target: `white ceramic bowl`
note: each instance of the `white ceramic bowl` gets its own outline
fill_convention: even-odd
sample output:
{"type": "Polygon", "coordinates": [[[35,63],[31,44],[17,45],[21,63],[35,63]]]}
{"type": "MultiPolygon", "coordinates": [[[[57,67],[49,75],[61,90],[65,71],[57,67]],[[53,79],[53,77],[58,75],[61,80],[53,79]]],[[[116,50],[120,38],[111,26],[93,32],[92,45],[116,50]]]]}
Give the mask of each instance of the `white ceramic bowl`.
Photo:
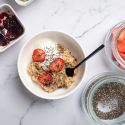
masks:
{"type": "Polygon", "coordinates": [[[3,52],[4,51],[13,45],[17,42],[23,37],[25,33],[25,29],[23,24],[22,23],[14,10],[10,5],[6,4],[2,4],[0,7],[0,12],[7,12],[8,14],[8,12],[13,15],[15,15],[19,23],[23,29],[23,33],[17,38],[14,40],[10,41],[10,43],[8,45],[4,46],[0,46],[0,52],[3,52]]]}
{"type": "Polygon", "coordinates": [[[64,45],[64,47],[69,49],[74,56],[78,59],[78,63],[79,62],[84,58],[84,52],[82,47],[77,40],[70,35],[68,35],[65,33],[57,31],[47,31],[39,34],[34,37],[29,41],[25,43],[25,44],[22,48],[19,54],[18,61],[18,72],[24,86],[32,93],[37,96],[41,98],[48,99],[60,99],[66,97],[74,92],[79,88],[82,83],[83,77],[84,79],[85,65],[81,65],[78,69],[78,73],[76,77],[75,83],[70,87],[68,89],[64,89],[62,88],[55,91],[51,93],[44,92],[41,87],[32,81],[30,76],[27,71],[27,67],[30,62],[32,58],[32,53],[35,48],[37,48],[37,46],[41,41],[41,39],[46,38],[48,38],[60,44],[64,45]]]}
{"type": "Polygon", "coordinates": [[[26,6],[33,2],[35,0],[28,0],[24,2],[24,1],[19,0],[15,0],[15,1],[18,5],[25,6],[26,6]]]}

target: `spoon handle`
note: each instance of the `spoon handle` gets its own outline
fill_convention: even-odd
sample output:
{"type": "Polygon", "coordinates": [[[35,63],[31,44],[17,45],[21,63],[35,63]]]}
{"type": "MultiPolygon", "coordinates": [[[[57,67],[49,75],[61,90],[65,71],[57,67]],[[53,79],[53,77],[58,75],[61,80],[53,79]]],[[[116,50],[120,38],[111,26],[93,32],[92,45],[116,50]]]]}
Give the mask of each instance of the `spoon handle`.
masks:
{"type": "Polygon", "coordinates": [[[72,69],[74,69],[78,67],[80,67],[78,66],[85,62],[91,57],[93,56],[102,49],[104,48],[104,44],[103,44],[100,46],[89,55],[85,58],[78,64],[72,69]]]}

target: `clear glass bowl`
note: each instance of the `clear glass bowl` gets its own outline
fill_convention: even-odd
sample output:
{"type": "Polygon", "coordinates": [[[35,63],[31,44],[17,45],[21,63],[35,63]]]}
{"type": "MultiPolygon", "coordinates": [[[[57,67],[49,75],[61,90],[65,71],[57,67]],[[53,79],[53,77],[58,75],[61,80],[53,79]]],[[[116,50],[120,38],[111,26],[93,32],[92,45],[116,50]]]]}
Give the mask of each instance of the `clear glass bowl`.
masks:
{"type": "Polygon", "coordinates": [[[118,71],[120,73],[124,73],[125,75],[125,62],[121,57],[119,54],[118,50],[117,49],[117,41],[120,34],[125,28],[125,21],[123,21],[121,22],[116,25],[107,33],[104,44],[105,44],[105,58],[106,56],[105,60],[109,66],[113,69],[118,71]]]}
{"type": "Polygon", "coordinates": [[[106,73],[108,72],[104,73],[103,73],[96,76],[91,79],[86,85],[83,91],[82,98],[81,97],[82,108],[84,112],[88,117],[89,118],[96,123],[102,125],[120,125],[124,123],[125,123],[125,112],[117,118],[116,119],[108,120],[104,120],[99,118],[94,111],[92,101],[93,103],[93,96],[97,89],[101,86],[109,82],[115,82],[120,83],[125,85],[125,78],[124,76],[112,73],[106,73]]]}

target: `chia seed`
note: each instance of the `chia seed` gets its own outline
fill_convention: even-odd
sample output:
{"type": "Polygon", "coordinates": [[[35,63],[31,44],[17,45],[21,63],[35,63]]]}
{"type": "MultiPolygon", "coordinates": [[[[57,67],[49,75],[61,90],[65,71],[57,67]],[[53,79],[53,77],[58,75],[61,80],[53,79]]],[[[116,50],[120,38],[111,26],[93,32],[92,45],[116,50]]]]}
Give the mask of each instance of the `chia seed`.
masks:
{"type": "Polygon", "coordinates": [[[51,62],[55,60],[55,59],[60,57],[60,55],[57,49],[58,47],[59,46],[55,44],[54,46],[50,45],[52,46],[47,46],[44,48],[45,54],[46,52],[46,57],[44,62],[42,64],[42,68],[46,71],[50,70],[49,69],[48,67],[51,62]]]}
{"type": "Polygon", "coordinates": [[[120,83],[110,82],[111,83],[107,83],[103,85],[97,89],[93,96],[93,108],[96,115],[100,118],[106,120],[110,119],[111,120],[117,118],[122,115],[125,111],[125,85],[124,85],[120,83]]]}

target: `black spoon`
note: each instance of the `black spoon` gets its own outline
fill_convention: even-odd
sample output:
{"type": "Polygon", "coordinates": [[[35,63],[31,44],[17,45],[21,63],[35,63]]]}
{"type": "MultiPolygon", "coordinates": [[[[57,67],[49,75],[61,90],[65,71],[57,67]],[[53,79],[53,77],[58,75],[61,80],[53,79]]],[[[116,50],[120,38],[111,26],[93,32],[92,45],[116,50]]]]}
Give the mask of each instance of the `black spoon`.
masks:
{"type": "Polygon", "coordinates": [[[67,76],[72,77],[73,77],[74,73],[74,70],[79,67],[82,63],[86,62],[89,58],[93,56],[102,49],[104,48],[104,44],[103,44],[100,46],[89,55],[85,58],[78,64],[73,68],[66,68],[65,71],[67,76]]]}
{"type": "Polygon", "coordinates": [[[0,39],[4,39],[5,37],[4,36],[0,31],[0,39]]]}

